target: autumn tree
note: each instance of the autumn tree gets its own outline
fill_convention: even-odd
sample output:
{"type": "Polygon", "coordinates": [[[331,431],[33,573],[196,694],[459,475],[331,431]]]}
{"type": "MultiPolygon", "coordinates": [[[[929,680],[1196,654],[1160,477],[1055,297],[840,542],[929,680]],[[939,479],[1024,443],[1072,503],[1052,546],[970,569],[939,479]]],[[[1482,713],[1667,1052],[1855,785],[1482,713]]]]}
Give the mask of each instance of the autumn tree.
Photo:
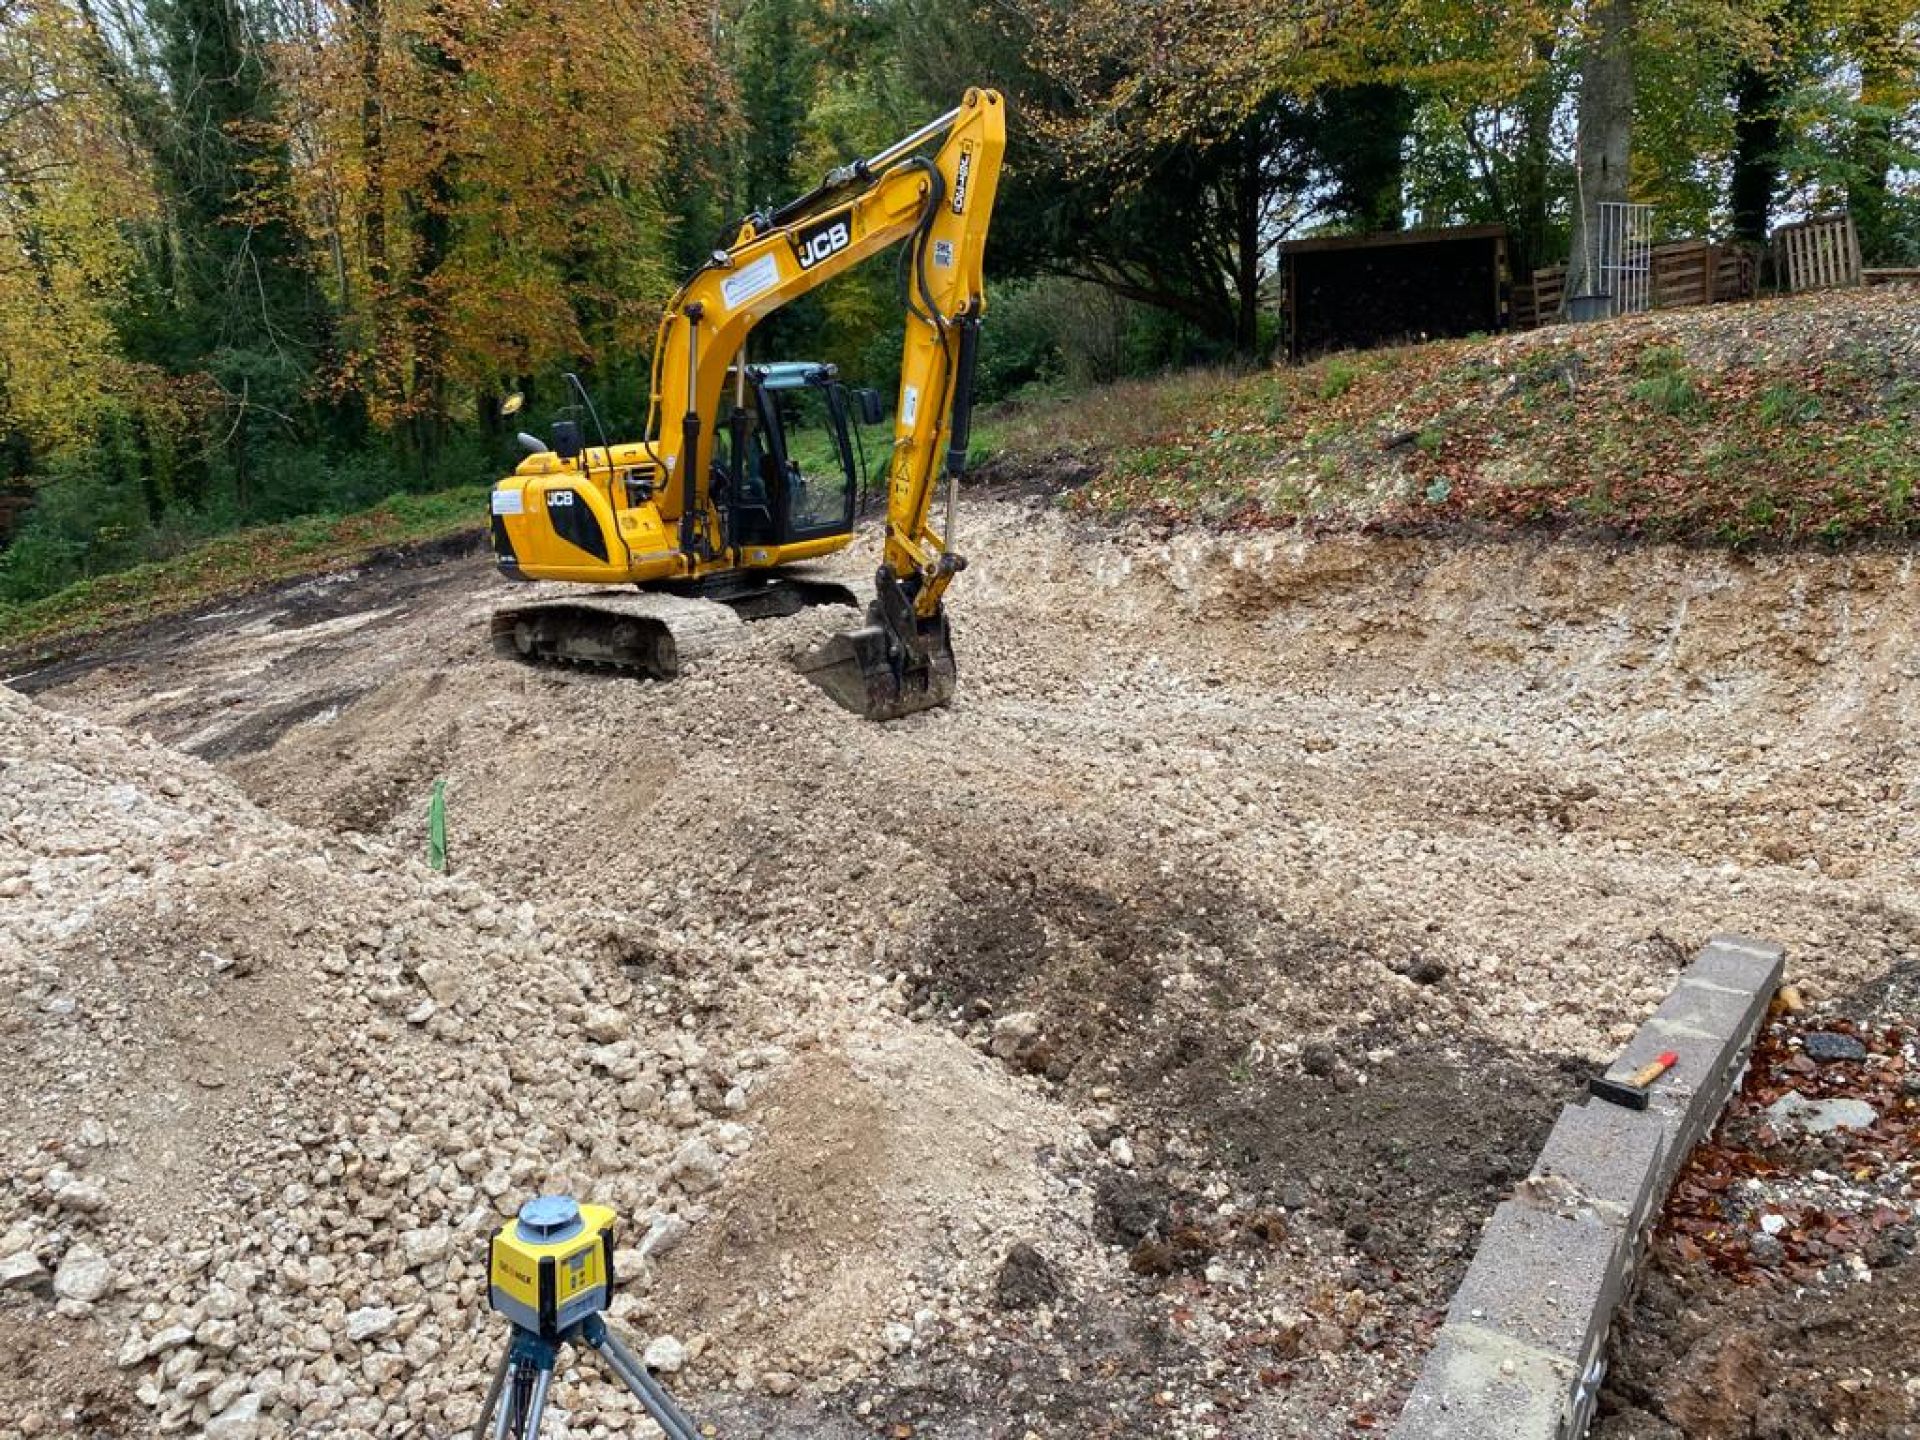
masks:
{"type": "Polygon", "coordinates": [[[1209,331],[1245,354],[1254,349],[1260,286],[1274,243],[1307,218],[1357,229],[1398,228],[1406,215],[1406,143],[1423,100],[1434,94],[1506,96],[1538,70],[1538,39],[1555,24],[1550,7],[1527,3],[1498,11],[1418,0],[1368,7],[1213,0],[1147,10],[1118,0],[1063,6],[1030,0],[1016,8],[1029,27],[1028,60],[1045,82],[1026,97],[1041,111],[1034,130],[1064,176],[1121,224],[1142,213],[1161,228],[1140,230],[1141,255],[1123,251],[1125,230],[1101,230],[1085,267],[1118,289],[1182,314],[1206,315],[1209,331]],[[1163,252],[1190,240],[1174,216],[1199,216],[1208,251],[1168,277],[1163,252]]]}
{"type": "Polygon", "coordinates": [[[130,355],[172,374],[205,376],[218,396],[222,432],[218,445],[239,504],[245,506],[263,447],[314,443],[318,420],[308,401],[330,330],[323,299],[309,267],[305,237],[287,207],[291,162],[282,122],[279,88],[268,69],[264,36],[239,0],[157,0],[110,23],[107,12],[88,10],[100,71],[145,152],[162,205],[159,222],[142,230],[134,302],[121,313],[120,328],[130,355]]]}
{"type": "Polygon", "coordinates": [[[1896,168],[1913,164],[1912,152],[1897,143],[1897,127],[1920,93],[1916,80],[1915,7],[1900,0],[1858,0],[1842,18],[1859,70],[1858,101],[1853,113],[1847,154],[1851,172],[1848,198],[1864,253],[1880,259],[1916,247],[1913,236],[1897,237],[1891,175],[1896,168]]]}
{"type": "Polygon", "coordinates": [[[339,53],[301,70],[303,124],[335,158],[295,181],[303,211],[321,236],[343,214],[338,280],[343,347],[335,384],[361,397],[377,427],[403,430],[424,464],[461,412],[462,397],[485,397],[551,368],[583,366],[644,348],[675,268],[668,260],[670,218],[662,201],[667,143],[712,81],[704,8],[674,0],[600,8],[538,0],[337,0],[319,28],[339,53]]]}
{"type": "Polygon", "coordinates": [[[108,397],[128,389],[134,379],[120,349],[113,319],[136,257],[125,241],[125,227],[151,214],[152,196],[146,175],[124,138],[111,96],[104,92],[90,54],[90,37],[78,13],[58,0],[0,0],[0,426],[15,473],[59,446],[76,443],[89,433],[108,397]]]}

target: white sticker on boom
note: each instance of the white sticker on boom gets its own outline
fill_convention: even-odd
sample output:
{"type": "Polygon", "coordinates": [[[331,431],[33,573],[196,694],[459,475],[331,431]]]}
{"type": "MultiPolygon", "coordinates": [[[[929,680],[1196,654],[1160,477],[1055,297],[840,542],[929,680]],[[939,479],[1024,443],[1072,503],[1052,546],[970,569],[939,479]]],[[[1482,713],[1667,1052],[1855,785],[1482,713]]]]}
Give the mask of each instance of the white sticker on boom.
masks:
{"type": "Polygon", "coordinates": [[[901,423],[908,428],[915,424],[920,395],[917,387],[909,385],[904,390],[901,409],[901,423]]]}
{"type": "Polygon", "coordinates": [[[517,488],[498,488],[491,492],[491,512],[496,515],[518,515],[523,513],[523,492],[517,488]]]}
{"type": "Polygon", "coordinates": [[[723,281],[722,286],[724,300],[729,307],[738,308],[776,286],[779,280],[778,262],[774,254],[768,253],[723,281]]]}
{"type": "Polygon", "coordinates": [[[952,268],[954,261],[954,248],[952,240],[935,240],[934,249],[934,262],[937,268],[952,268]]]}

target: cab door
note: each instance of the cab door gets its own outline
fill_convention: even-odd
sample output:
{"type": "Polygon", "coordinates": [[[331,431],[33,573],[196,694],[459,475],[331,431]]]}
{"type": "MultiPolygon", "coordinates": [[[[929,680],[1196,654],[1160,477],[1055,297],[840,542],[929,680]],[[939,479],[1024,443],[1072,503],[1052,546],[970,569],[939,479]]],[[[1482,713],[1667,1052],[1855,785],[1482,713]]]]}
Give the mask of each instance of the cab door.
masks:
{"type": "Polygon", "coordinates": [[[838,387],[831,384],[812,384],[790,388],[762,388],[759,396],[766,453],[757,457],[781,546],[845,534],[852,531],[856,493],[852,455],[847,433],[845,404],[838,387]]]}

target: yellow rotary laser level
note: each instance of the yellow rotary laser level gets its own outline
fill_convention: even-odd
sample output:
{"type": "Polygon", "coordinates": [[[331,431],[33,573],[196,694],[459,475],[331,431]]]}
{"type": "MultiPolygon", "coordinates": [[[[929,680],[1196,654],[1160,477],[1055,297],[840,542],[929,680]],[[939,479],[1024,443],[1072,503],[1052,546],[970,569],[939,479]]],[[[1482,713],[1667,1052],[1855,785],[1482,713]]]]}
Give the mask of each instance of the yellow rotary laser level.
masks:
{"type": "Polygon", "coordinates": [[[501,1226],[491,1238],[489,1249],[489,1302],[515,1325],[550,1340],[589,1315],[607,1310],[612,1300],[615,1213],[611,1208],[594,1204],[580,1205],[565,1196],[541,1196],[526,1203],[516,1220],[501,1226]]]}
{"type": "Polygon", "coordinates": [[[526,1202],[515,1219],[499,1228],[489,1242],[489,1305],[509,1319],[512,1338],[495,1372],[472,1434],[473,1440],[536,1440],[561,1345],[572,1344],[593,1350],[636,1397],[669,1440],[700,1440],[702,1433],[606,1323],[604,1316],[612,1301],[615,1211],[600,1205],[581,1205],[567,1196],[542,1196],[526,1202]]]}

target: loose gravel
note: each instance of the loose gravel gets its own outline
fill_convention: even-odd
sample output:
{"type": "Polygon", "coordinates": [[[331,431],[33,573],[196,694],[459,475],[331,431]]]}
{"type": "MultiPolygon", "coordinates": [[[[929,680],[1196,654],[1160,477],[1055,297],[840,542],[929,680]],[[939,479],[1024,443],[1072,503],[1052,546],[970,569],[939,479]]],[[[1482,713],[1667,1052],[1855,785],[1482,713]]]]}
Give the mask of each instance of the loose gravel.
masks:
{"type": "MultiPolygon", "coordinates": [[[[1297,540],[1081,529],[1038,499],[973,503],[954,610],[962,689],[953,708],[878,728],[836,710],[785,662],[846,616],[824,611],[748,627],[738,649],[666,687],[512,666],[490,654],[482,617],[500,586],[478,560],[296,585],[15,683],[39,700],[0,695],[0,973],[4,973],[0,1329],[97,1359],[83,1386],[29,1363],[0,1383],[29,1432],[444,1435],[471,1421],[502,1331],[481,1309],[483,1236],[528,1193],[565,1186],[623,1211],[621,1320],[675,1361],[674,1388],[734,1434],[1321,1436],[1390,1419],[1488,1208],[1524,1169],[1557,1108],[1653,1005],[1707,932],[1745,929],[1788,945],[1791,979],[1838,991],[1920,953],[1912,707],[1920,682],[1910,562],[1896,555],[1758,557],[1429,540],[1297,540]],[[453,875],[424,868],[425,796],[446,778],[453,875]]],[[[650,1434],[610,1383],[583,1373],[561,1388],[574,1435],[650,1434]]]]}

